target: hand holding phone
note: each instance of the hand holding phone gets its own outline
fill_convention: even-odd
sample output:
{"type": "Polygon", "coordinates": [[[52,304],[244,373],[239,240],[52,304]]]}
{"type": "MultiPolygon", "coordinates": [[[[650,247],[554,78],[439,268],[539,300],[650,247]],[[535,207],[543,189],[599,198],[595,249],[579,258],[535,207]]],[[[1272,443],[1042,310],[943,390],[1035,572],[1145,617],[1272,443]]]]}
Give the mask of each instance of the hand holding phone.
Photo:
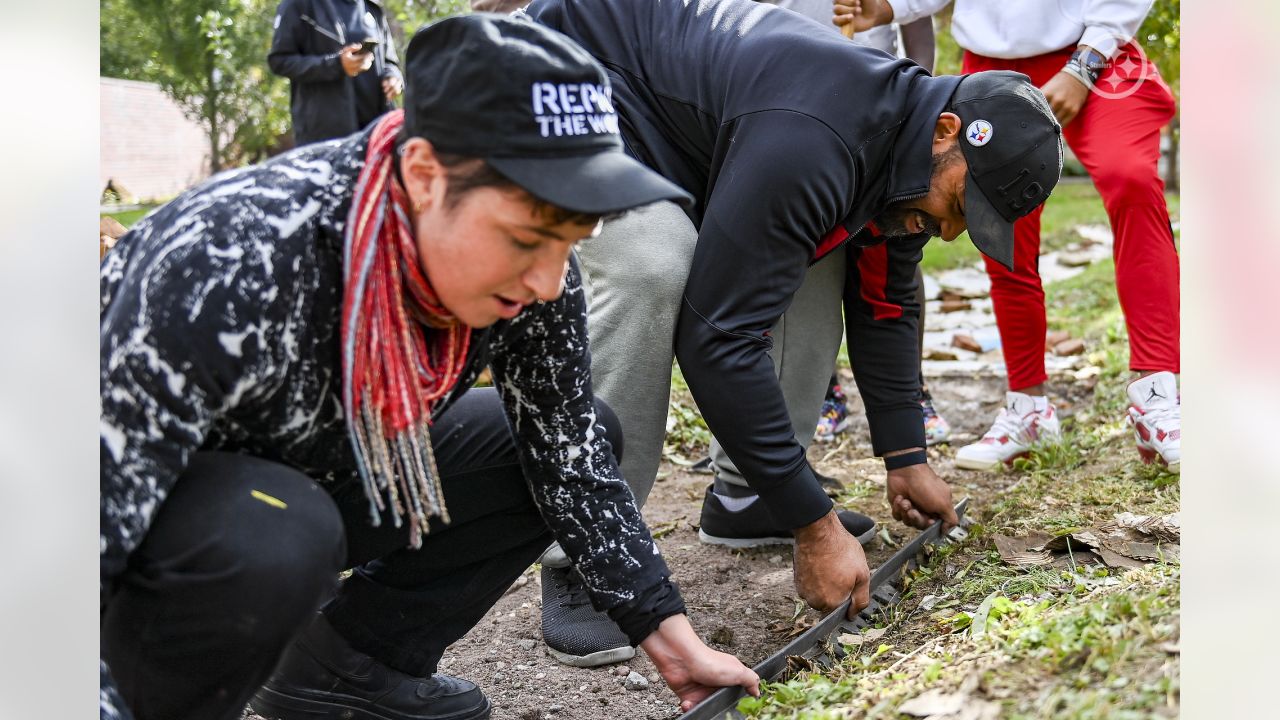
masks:
{"type": "Polygon", "coordinates": [[[354,77],[368,70],[372,67],[374,56],[372,52],[361,52],[362,43],[352,43],[343,48],[339,56],[344,71],[349,77],[354,77]]]}

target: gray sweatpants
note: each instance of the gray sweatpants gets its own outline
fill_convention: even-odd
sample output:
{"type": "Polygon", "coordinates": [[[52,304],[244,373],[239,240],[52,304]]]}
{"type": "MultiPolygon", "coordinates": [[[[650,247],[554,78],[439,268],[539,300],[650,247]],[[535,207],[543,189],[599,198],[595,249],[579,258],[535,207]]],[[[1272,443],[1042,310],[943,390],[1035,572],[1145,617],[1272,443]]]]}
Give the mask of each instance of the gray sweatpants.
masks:
{"type": "MultiPolygon", "coordinates": [[[[604,226],[600,235],[582,242],[577,252],[585,276],[589,300],[589,329],[594,391],[613,408],[621,423],[626,446],[621,470],[641,506],[654,484],[661,458],[674,357],[674,331],[686,282],[696,283],[698,278],[688,276],[698,235],[690,219],[674,203],[661,202],[633,211],[604,226]]],[[[802,286],[772,332],[773,348],[770,352],[799,442],[807,447],[812,438],[843,331],[841,300],[847,254],[837,251],[810,268],[802,286]]],[[[713,458],[718,474],[727,481],[746,485],[728,457],[713,443],[713,458]]]]}

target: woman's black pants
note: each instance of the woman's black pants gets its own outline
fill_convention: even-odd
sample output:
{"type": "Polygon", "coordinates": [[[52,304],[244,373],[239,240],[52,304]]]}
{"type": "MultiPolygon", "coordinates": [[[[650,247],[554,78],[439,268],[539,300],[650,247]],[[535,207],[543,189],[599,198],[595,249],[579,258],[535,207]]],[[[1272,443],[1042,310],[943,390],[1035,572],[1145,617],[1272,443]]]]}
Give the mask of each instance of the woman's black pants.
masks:
{"type": "MultiPolygon", "coordinates": [[[[355,648],[410,676],[432,675],[446,647],[467,633],[548,545],[552,537],[533,500],[518,461],[516,446],[495,390],[471,390],[433,424],[431,433],[451,524],[432,522],[420,549],[409,549],[407,525],[397,529],[385,515],[381,527],[372,527],[368,500],[358,483],[329,490],[288,466],[241,454],[197,452],[158,513],[101,617],[101,653],[136,718],[236,719],[251,696],[266,679],[289,642],[321,606],[330,624],[355,648]],[[338,584],[338,573],[354,567],[352,575],[338,584]]],[[[597,410],[616,455],[623,445],[613,413],[597,400],[597,410]]]]}

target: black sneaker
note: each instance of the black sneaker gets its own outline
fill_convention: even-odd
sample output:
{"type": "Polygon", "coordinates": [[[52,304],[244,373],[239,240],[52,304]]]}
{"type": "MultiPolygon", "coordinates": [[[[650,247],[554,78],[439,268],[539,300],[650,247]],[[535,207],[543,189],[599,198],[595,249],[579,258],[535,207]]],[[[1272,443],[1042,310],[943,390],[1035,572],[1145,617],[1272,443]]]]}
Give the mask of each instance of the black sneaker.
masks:
{"type": "Polygon", "coordinates": [[[269,679],[250,701],[252,711],[272,720],[316,720],[320,718],[342,718],[346,720],[485,720],[490,717],[491,703],[476,685],[468,681],[437,673],[428,678],[413,677],[390,668],[373,658],[354,650],[332,628],[322,614],[318,616],[292,643],[269,679]]]}
{"type": "MultiPolygon", "coordinates": [[[[723,496],[715,492],[714,485],[707,487],[701,514],[699,537],[702,542],[738,548],[772,545],[793,544],[795,538],[790,530],[777,527],[758,495],[736,498],[723,496]]],[[[871,518],[852,511],[840,510],[837,514],[843,525],[863,546],[875,538],[876,524],[871,518]]]]}
{"type": "Polygon", "coordinates": [[[636,653],[628,638],[606,614],[595,610],[591,605],[585,587],[577,574],[568,567],[552,567],[544,565],[541,572],[542,588],[542,630],[548,653],[561,662],[576,667],[592,667],[616,663],[632,658],[636,653]]]}

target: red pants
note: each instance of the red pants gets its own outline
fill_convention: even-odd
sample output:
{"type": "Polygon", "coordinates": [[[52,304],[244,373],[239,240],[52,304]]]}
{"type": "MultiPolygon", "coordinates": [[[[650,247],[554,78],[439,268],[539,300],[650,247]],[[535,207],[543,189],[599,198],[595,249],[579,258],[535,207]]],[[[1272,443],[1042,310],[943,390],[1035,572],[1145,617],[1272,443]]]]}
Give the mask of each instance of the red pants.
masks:
{"type": "MultiPolygon", "coordinates": [[[[1132,43],[1123,47],[1097,84],[1104,92],[1092,92],[1082,110],[1064,129],[1064,138],[1090,175],[1104,203],[1115,238],[1114,251],[1118,297],[1126,319],[1130,345],[1130,369],[1179,373],[1179,265],[1158,170],[1160,129],[1172,119],[1175,109],[1172,95],[1151,64],[1132,43]],[[1112,83],[1117,77],[1146,78],[1112,83]]],[[[984,257],[992,283],[992,297],[1011,389],[1020,390],[1045,382],[1044,341],[1046,332],[1045,297],[1038,271],[1041,206],[1015,224],[1014,271],[984,257]]],[[[1039,87],[1048,82],[1070,58],[1073,47],[1026,59],[996,59],[965,52],[962,72],[1006,69],[1025,73],[1039,87]]]]}

